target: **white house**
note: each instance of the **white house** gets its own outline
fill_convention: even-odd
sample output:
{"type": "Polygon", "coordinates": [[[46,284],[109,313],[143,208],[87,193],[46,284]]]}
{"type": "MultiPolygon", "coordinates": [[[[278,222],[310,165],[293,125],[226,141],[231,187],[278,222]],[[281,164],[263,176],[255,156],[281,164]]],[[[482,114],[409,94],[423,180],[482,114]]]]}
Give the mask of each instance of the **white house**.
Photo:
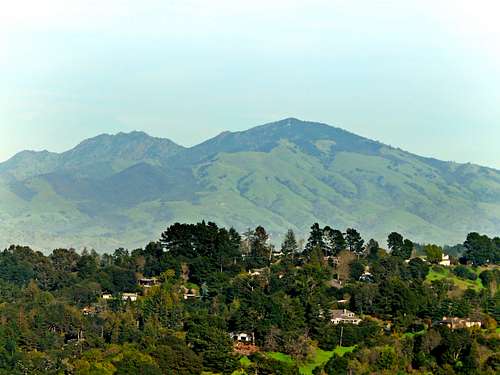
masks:
{"type": "Polygon", "coordinates": [[[122,300],[124,301],[128,301],[133,302],[137,301],[138,297],[138,294],[136,293],[123,293],[122,296],[122,300]]]}
{"type": "Polygon", "coordinates": [[[185,286],[182,286],[181,288],[181,292],[182,290],[184,300],[193,299],[200,297],[199,290],[196,288],[189,288],[185,286]]]}
{"type": "Polygon", "coordinates": [[[244,333],[231,333],[230,335],[233,340],[238,342],[249,343],[253,342],[253,336],[252,334],[244,333]]]}
{"type": "Polygon", "coordinates": [[[266,268],[262,268],[258,269],[253,269],[248,271],[248,274],[251,276],[259,276],[266,272],[266,268]]]}
{"type": "Polygon", "coordinates": [[[374,278],[372,274],[369,272],[365,272],[359,277],[359,281],[364,282],[366,282],[370,283],[374,282],[374,278]]]}
{"type": "Polygon", "coordinates": [[[438,322],[439,325],[443,325],[446,326],[451,329],[472,328],[474,327],[481,328],[482,324],[482,322],[478,320],[472,320],[468,318],[448,317],[444,316],[442,320],[438,322]]]}
{"type": "Polygon", "coordinates": [[[344,309],[340,310],[332,310],[331,313],[331,321],[334,325],[343,324],[352,324],[357,325],[363,320],[358,317],[352,312],[348,310],[344,309]]]}
{"type": "Polygon", "coordinates": [[[104,293],[103,295],[102,293],[102,299],[107,300],[109,300],[113,298],[112,294],[108,293],[104,293]]]}
{"type": "Polygon", "coordinates": [[[149,288],[159,284],[159,280],[155,277],[151,278],[141,278],[137,281],[139,281],[139,285],[145,288],[149,288]]]}
{"type": "Polygon", "coordinates": [[[442,255],[442,259],[439,263],[439,265],[445,266],[449,266],[451,265],[450,256],[446,254],[444,254],[442,255]]]}

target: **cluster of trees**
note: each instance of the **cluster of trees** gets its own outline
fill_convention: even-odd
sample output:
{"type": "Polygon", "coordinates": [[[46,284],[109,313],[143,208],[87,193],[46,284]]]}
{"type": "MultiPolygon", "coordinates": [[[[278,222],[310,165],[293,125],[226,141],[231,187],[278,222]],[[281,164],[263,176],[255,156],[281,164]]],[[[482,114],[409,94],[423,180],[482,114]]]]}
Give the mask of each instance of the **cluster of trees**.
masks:
{"type": "MultiPolygon", "coordinates": [[[[454,275],[465,280],[479,274],[480,289],[461,290],[447,280],[429,281],[427,276],[434,265],[414,256],[416,245],[395,232],[389,235],[387,252],[374,240],[365,241],[355,229],[339,230],[314,224],[304,247],[291,230],[287,232],[279,252],[274,248],[265,229],[260,226],[241,235],[233,229],[222,228],[213,223],[175,224],[163,231],[159,240],[132,251],[118,249],[112,254],[98,254],[93,251],[77,252],[71,249],[56,249],[48,256],[27,247],[13,246],[0,253],[0,374],[199,374],[203,371],[224,374],[298,374],[298,367],[309,359],[318,348],[330,351],[341,345],[356,348],[350,353],[334,356],[315,370],[315,374],[424,373],[493,374],[499,371],[499,338],[495,329],[500,317],[500,271],[494,266],[480,270],[474,268],[485,247],[498,242],[469,235],[465,244],[467,264],[453,267],[454,275]],[[477,317],[484,321],[483,330],[451,329],[434,325],[444,316],[477,317]],[[242,355],[235,352],[231,332],[251,334],[259,351],[241,361],[242,355]],[[333,325],[329,318],[330,310],[349,308],[363,319],[359,325],[333,325]],[[157,277],[159,285],[143,290],[137,281],[143,277],[157,277]],[[125,301],[119,296],[127,291],[143,294],[136,302],[125,301]],[[273,359],[268,352],[279,352],[291,356],[293,363],[273,359]],[[186,288],[200,290],[194,298],[185,297],[186,288]],[[101,293],[112,293],[115,298],[104,300],[101,293]],[[371,279],[360,278],[369,272],[371,279]]],[[[425,251],[432,262],[437,263],[443,251],[437,246],[426,246],[425,251]]],[[[495,255],[488,255],[488,264],[499,262],[495,255]]]]}
{"type": "Polygon", "coordinates": [[[356,229],[348,228],[345,233],[338,229],[333,229],[329,226],[321,228],[317,222],[311,227],[311,231],[306,245],[304,251],[305,255],[310,255],[317,248],[327,255],[336,255],[343,250],[347,249],[357,254],[361,254],[365,251],[364,244],[364,240],[362,239],[360,234],[356,229]]]}
{"type": "Polygon", "coordinates": [[[500,237],[490,238],[486,235],[482,235],[476,232],[468,234],[467,238],[463,245],[465,249],[465,252],[462,259],[465,262],[470,262],[477,266],[488,264],[496,264],[500,262],[500,237]]]}

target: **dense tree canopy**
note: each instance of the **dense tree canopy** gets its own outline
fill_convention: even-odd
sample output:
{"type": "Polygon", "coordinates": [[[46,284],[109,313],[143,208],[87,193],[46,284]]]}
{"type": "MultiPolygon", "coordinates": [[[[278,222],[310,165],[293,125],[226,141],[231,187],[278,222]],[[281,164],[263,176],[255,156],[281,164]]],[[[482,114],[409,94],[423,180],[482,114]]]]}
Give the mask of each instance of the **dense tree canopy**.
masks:
{"type": "Polygon", "coordinates": [[[395,232],[388,237],[389,255],[372,239],[365,245],[361,234],[354,229],[340,230],[314,224],[303,254],[293,231],[286,232],[280,254],[275,252],[266,229],[260,226],[241,235],[233,229],[222,228],[213,223],[202,222],[195,224],[172,224],[162,233],[160,240],[131,251],[120,248],[109,254],[98,254],[91,250],[56,249],[48,256],[24,246],[12,246],[0,253],[0,374],[200,374],[204,371],[215,374],[297,374],[308,366],[317,374],[379,373],[496,374],[499,368],[497,324],[500,320],[500,270],[497,266],[499,239],[471,233],[465,241],[464,264],[447,268],[436,265],[442,250],[436,246],[423,247],[428,258],[415,256],[415,249],[422,249],[395,232]],[[332,323],[333,311],[351,310],[359,320],[358,324],[332,323]],[[482,328],[448,327],[444,317],[481,322],[482,328]],[[327,359],[312,364],[319,354],[327,359]],[[240,342],[235,337],[247,337],[240,342]]]}

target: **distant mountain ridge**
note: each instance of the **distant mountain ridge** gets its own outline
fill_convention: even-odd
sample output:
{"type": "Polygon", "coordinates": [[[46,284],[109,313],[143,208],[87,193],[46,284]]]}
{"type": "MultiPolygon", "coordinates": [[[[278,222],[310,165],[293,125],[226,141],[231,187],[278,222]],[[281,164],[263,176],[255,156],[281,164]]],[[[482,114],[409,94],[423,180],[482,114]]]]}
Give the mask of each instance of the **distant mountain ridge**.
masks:
{"type": "Polygon", "coordinates": [[[16,179],[20,179],[62,170],[71,170],[76,171],[90,166],[95,167],[109,166],[113,171],[118,171],[137,163],[147,161],[160,162],[185,148],[170,140],[152,137],[143,132],[136,131],[129,133],[119,133],[115,135],[103,134],[83,141],[72,149],[59,154],[46,151],[22,151],[4,163],[0,163],[0,175],[10,175],[16,179]]]}
{"type": "Polygon", "coordinates": [[[397,230],[414,240],[422,242],[452,243],[461,242],[470,230],[494,235],[500,233],[500,171],[471,164],[459,164],[418,156],[328,125],[290,118],[239,132],[225,132],[196,146],[185,148],[167,139],[155,138],[141,132],[105,134],[84,141],[71,150],[61,153],[23,151],[0,165],[0,246],[21,243],[45,249],[62,246],[91,247],[101,250],[140,246],[157,237],[162,228],[175,221],[211,220],[242,230],[262,224],[278,239],[290,227],[303,236],[314,221],[340,228],[358,227],[364,236],[383,240],[389,231],[397,230]]]}

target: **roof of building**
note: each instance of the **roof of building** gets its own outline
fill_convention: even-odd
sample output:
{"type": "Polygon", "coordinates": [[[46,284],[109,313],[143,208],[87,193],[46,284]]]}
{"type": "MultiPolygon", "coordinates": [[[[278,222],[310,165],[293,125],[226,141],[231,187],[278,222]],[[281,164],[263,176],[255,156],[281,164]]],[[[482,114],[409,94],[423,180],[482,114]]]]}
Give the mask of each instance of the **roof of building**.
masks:
{"type": "Polygon", "coordinates": [[[359,319],[352,311],[345,309],[333,309],[335,310],[331,310],[331,315],[332,319],[359,319]]]}

